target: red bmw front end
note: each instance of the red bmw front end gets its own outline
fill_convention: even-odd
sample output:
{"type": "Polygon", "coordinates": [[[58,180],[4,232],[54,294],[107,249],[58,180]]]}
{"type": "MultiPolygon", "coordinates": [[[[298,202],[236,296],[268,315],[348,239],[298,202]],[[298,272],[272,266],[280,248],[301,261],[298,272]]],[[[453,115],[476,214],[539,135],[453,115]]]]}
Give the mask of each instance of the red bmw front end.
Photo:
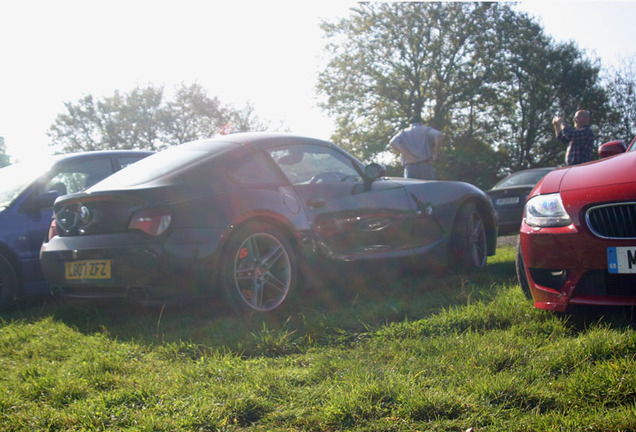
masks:
{"type": "Polygon", "coordinates": [[[546,175],[530,194],[527,200],[520,232],[520,239],[517,263],[519,281],[525,293],[533,298],[536,308],[565,312],[569,305],[636,306],[636,151],[630,151],[625,154],[590,163],[556,170],[546,175]]]}

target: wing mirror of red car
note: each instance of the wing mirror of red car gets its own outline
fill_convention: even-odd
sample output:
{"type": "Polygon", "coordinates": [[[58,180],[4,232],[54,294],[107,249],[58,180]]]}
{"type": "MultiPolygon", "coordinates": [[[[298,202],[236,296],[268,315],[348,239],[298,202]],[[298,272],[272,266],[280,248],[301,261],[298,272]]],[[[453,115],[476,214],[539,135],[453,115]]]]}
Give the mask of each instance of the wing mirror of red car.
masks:
{"type": "Polygon", "coordinates": [[[611,156],[612,156],[626,152],[627,146],[625,142],[621,140],[612,141],[602,144],[599,148],[598,153],[601,158],[605,158],[611,156]]]}

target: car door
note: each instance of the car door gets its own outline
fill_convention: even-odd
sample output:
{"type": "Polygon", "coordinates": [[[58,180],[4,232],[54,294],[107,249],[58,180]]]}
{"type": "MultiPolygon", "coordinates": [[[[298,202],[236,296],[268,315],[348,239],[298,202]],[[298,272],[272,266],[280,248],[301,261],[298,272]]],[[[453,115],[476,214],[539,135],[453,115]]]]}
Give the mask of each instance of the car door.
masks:
{"type": "Polygon", "coordinates": [[[320,251],[325,255],[335,259],[354,260],[382,254],[394,254],[406,248],[410,238],[413,212],[404,189],[400,184],[388,181],[365,182],[361,172],[362,166],[343,152],[337,150],[332,147],[314,144],[299,144],[284,146],[269,150],[270,155],[288,179],[304,206],[305,211],[310,222],[315,241],[320,251]]]}

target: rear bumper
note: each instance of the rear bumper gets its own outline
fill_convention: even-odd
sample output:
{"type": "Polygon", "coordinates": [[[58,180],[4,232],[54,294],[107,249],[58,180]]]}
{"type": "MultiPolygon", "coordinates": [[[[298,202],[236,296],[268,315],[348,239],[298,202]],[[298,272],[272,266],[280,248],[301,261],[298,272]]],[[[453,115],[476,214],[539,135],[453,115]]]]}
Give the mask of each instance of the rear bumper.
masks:
{"type": "Polygon", "coordinates": [[[160,298],[183,293],[210,293],[210,287],[216,284],[219,262],[218,250],[221,236],[220,231],[205,229],[174,230],[169,236],[160,238],[152,237],[136,232],[116,234],[69,237],[55,237],[41,247],[40,258],[43,272],[53,291],[67,297],[81,298],[119,298],[137,296],[160,298]],[[107,279],[67,279],[65,273],[65,263],[85,260],[109,260],[111,264],[111,277],[107,279]]]}

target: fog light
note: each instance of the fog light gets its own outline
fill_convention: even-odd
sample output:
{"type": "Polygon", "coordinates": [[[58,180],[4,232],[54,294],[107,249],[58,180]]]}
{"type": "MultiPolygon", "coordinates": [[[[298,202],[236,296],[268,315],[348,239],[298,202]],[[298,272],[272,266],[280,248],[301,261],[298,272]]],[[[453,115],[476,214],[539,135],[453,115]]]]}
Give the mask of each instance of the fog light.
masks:
{"type": "Polygon", "coordinates": [[[556,290],[560,290],[566,281],[567,279],[567,270],[563,269],[546,269],[530,268],[530,274],[534,282],[540,285],[556,290]]]}

